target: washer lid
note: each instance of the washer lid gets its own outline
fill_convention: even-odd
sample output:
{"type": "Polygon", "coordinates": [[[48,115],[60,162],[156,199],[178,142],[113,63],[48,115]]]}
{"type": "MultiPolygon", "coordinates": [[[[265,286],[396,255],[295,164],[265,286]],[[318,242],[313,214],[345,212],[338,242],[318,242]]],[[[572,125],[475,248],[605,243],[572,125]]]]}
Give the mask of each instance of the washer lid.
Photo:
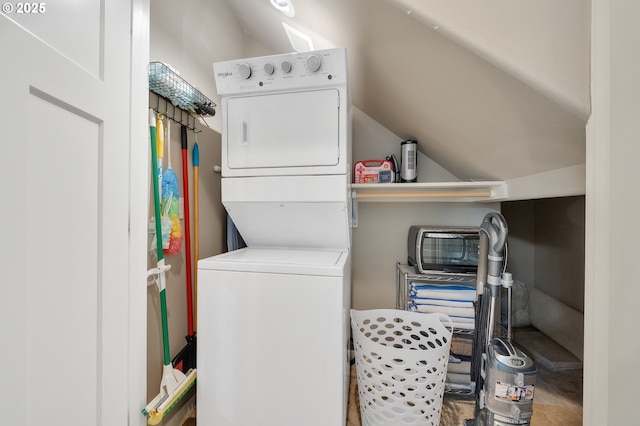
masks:
{"type": "Polygon", "coordinates": [[[319,250],[268,248],[244,248],[242,249],[203,259],[198,262],[198,270],[236,271],[243,272],[269,273],[329,276],[341,276],[345,274],[347,261],[349,257],[349,251],[319,250]]]}

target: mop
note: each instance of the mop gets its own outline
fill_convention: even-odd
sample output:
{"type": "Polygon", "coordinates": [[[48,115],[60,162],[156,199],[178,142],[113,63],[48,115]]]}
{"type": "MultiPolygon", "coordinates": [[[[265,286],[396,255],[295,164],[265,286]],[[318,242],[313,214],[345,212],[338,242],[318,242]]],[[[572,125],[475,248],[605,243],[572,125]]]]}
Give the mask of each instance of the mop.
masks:
{"type": "MultiPolygon", "coordinates": [[[[167,413],[176,405],[194,384],[196,379],[196,369],[189,370],[186,374],[172,367],[170,356],[167,313],[165,275],[170,266],[165,264],[162,245],[162,238],[156,238],[157,252],[157,267],[150,270],[148,274],[157,276],[157,285],[159,292],[160,300],[163,343],[163,370],[159,394],[142,410],[143,415],[148,416],[148,425],[158,425],[167,413]]],[[[156,136],[155,114],[150,109],[149,117],[151,144],[152,169],[154,174],[153,179],[153,189],[156,235],[161,235],[160,190],[156,173],[157,169],[156,136]]]]}

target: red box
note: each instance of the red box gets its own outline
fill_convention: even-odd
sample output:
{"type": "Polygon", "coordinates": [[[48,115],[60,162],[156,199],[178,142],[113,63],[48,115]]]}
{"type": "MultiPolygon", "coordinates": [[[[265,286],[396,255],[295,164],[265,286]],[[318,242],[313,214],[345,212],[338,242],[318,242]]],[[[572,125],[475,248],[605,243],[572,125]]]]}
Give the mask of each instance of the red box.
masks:
{"type": "Polygon", "coordinates": [[[392,183],[395,181],[394,176],[394,172],[392,162],[387,160],[370,159],[372,160],[367,160],[359,161],[354,164],[354,183],[392,183]]]}

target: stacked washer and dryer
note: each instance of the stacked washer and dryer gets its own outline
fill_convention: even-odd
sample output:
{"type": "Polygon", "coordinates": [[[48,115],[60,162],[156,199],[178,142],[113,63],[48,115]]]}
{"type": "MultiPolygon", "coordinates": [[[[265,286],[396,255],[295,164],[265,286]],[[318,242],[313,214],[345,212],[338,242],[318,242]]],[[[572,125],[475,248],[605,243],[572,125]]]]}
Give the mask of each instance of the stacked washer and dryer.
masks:
{"type": "Polygon", "coordinates": [[[351,178],[351,103],[348,85],[346,49],[330,49],[305,53],[296,53],[215,63],[214,70],[222,110],[222,202],[248,247],[198,261],[198,380],[197,387],[198,423],[218,426],[275,425],[312,425],[325,426],[345,424],[349,383],[350,292],[351,198],[349,189],[351,178]]]}

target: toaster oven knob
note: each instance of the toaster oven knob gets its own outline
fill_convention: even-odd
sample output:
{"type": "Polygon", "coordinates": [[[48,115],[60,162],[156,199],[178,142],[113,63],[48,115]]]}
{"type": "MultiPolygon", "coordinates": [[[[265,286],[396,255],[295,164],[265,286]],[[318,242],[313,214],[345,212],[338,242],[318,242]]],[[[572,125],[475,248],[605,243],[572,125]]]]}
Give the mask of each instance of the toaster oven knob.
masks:
{"type": "Polygon", "coordinates": [[[306,65],[309,71],[313,72],[317,72],[320,69],[321,65],[321,60],[319,56],[314,54],[314,55],[309,56],[306,61],[306,65]]]}
{"type": "Polygon", "coordinates": [[[249,65],[245,63],[242,63],[238,68],[238,72],[241,79],[245,80],[251,77],[251,69],[249,65]]]}

